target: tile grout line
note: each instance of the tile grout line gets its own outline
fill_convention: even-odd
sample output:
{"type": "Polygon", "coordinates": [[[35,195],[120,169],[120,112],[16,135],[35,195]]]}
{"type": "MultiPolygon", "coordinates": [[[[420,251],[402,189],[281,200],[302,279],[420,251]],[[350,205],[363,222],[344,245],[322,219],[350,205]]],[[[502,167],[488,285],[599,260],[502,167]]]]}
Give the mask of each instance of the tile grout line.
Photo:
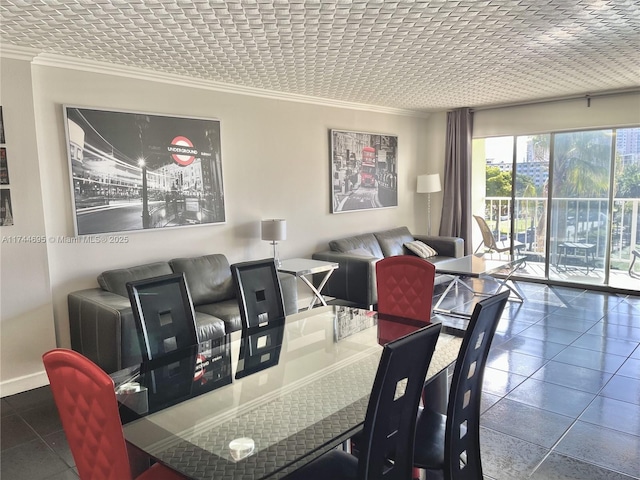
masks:
{"type": "MultiPolygon", "coordinates": [[[[627,360],[631,358],[631,354],[635,351],[635,349],[628,355],[627,355],[625,360],[611,375],[611,376],[596,393],[594,397],[572,422],[556,442],[552,445],[547,453],[539,463],[534,468],[529,476],[530,477],[535,473],[549,456],[553,453],[565,456],[606,469],[620,474],[627,475],[626,473],[610,469],[609,467],[595,463],[592,463],[570,455],[560,453],[555,451],[556,448],[564,438],[568,435],[569,431],[573,428],[591,405],[597,400],[601,393],[622,367],[627,360]]],[[[604,319],[609,310],[608,309],[596,323],[598,323],[604,319]]],[[[620,431],[604,426],[599,427],[618,432],[620,431]]],[[[587,330],[580,335],[574,342],[586,334],[587,330]]],[[[603,350],[602,354],[607,354],[603,350]]],[[[619,432],[623,434],[627,432],[619,432]]],[[[590,424],[590,422],[584,422],[590,424]]]]}
{"type": "MultiPolygon", "coordinates": [[[[596,401],[600,394],[608,384],[611,380],[622,367],[627,360],[632,357],[629,355],[633,354],[634,349],[625,359],[619,367],[612,373],[610,377],[603,385],[595,394],[593,398],[582,410],[575,418],[556,442],[549,448],[547,452],[540,461],[536,464],[531,472],[528,476],[529,477],[533,476],[540,467],[548,458],[552,453],[554,453],[578,460],[579,461],[590,464],[603,469],[626,475],[625,473],[613,470],[606,466],[593,463],[568,455],[557,453],[555,450],[559,443],[564,439],[571,429],[579,420],[583,415],[586,410],[596,401]]],[[[598,323],[604,320],[605,316],[611,311],[608,309],[602,313],[602,317],[601,317],[586,329],[581,332],[575,332],[580,334],[577,338],[567,345],[562,350],[552,357],[548,359],[542,357],[545,362],[541,367],[537,369],[526,378],[529,379],[538,371],[559,355],[563,351],[584,336],[592,328],[598,323]]],[[[560,306],[553,311],[546,315],[544,317],[530,326],[536,325],[540,322],[546,318],[553,315],[553,313],[557,313],[560,308],[560,306]]],[[[500,400],[505,399],[508,393],[503,395],[500,400]]],[[[581,295],[577,295],[573,300],[574,300],[581,295]]],[[[616,306],[620,304],[622,300],[616,304],[616,306]]],[[[550,411],[545,409],[541,408],[541,410],[550,411]]],[[[568,418],[573,418],[573,416],[568,416],[568,418]]],[[[601,353],[606,354],[606,351],[601,353]]],[[[510,320],[514,320],[511,317],[510,320]]],[[[606,371],[601,373],[607,373],[606,371]]],[[[626,356],[620,355],[622,357],[626,356]]],[[[610,429],[616,431],[618,430],[610,429]]]]}

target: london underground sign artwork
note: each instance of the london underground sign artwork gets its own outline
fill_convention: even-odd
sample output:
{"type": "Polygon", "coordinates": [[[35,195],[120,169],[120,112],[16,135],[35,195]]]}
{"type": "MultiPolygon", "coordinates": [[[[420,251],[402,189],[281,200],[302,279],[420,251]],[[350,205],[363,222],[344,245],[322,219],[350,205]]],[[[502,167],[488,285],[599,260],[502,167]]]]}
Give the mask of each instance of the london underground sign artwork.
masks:
{"type": "Polygon", "coordinates": [[[198,151],[187,137],[181,136],[177,136],[172,141],[167,150],[172,154],[172,158],[181,166],[189,166],[195,159],[198,151]]]}
{"type": "Polygon", "coordinates": [[[75,217],[75,232],[77,236],[222,223],[226,222],[220,138],[220,121],[215,119],[162,115],[147,113],[96,109],[74,106],[64,106],[69,168],[72,179],[72,194],[75,217]]]}

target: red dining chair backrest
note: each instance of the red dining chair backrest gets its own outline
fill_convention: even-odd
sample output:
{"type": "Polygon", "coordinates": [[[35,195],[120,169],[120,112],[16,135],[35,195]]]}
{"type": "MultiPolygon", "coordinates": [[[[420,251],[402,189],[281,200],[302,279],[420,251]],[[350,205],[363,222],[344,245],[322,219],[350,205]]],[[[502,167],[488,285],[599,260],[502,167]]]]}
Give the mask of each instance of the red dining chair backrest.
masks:
{"type": "Polygon", "coordinates": [[[113,380],[101,369],[88,359],[75,351],[64,349],[55,349],[43,354],[43,362],[49,379],[54,400],[58,409],[62,424],[81,479],[101,479],[126,480],[131,479],[130,465],[119,415],[113,380]]]}
{"type": "Polygon", "coordinates": [[[426,322],[430,322],[434,286],[435,268],[433,264],[416,256],[404,255],[383,258],[376,263],[376,276],[378,300],[378,305],[377,309],[380,314],[392,315],[426,322]]]}
{"type": "MultiPolygon", "coordinates": [[[[113,380],[97,365],[82,355],[72,350],[64,349],[55,349],[43,354],[43,361],[50,383],[52,394],[59,413],[63,428],[81,480],[131,480],[132,476],[130,463],[119,414],[113,380]]],[[[173,470],[156,463],[140,475],[136,480],[186,480],[183,476],[173,470]]]]}

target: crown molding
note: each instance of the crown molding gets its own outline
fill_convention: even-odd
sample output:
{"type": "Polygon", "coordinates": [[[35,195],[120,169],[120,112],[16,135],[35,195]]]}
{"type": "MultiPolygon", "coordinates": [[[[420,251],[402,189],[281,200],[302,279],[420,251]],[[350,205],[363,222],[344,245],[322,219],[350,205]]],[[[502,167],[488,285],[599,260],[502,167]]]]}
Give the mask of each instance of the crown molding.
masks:
{"type": "Polygon", "coordinates": [[[163,83],[185,87],[198,88],[207,90],[287,101],[386,114],[423,118],[428,118],[431,113],[406,109],[402,109],[330,99],[243,86],[201,79],[128,66],[49,53],[42,53],[35,49],[20,47],[4,43],[0,47],[0,56],[10,58],[31,61],[33,65],[37,65],[83,71],[93,73],[104,74],[163,83]]]}
{"type": "Polygon", "coordinates": [[[0,41],[0,57],[5,58],[18,60],[31,61],[40,54],[39,50],[33,48],[21,47],[6,43],[0,41]]]}

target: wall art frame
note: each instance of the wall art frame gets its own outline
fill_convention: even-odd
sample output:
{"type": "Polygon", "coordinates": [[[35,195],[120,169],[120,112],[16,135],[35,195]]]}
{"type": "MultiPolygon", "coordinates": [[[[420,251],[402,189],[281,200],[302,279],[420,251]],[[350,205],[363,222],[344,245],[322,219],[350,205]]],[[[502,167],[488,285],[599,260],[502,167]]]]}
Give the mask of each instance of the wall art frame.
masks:
{"type": "Polygon", "coordinates": [[[0,147],[0,185],[9,185],[10,183],[7,155],[6,147],[0,147]]]}
{"type": "Polygon", "coordinates": [[[10,226],[14,225],[13,210],[11,199],[11,192],[9,188],[0,189],[0,226],[10,226]]]}
{"type": "Polygon", "coordinates": [[[99,109],[65,105],[63,109],[74,217],[75,235],[85,235],[152,230],[166,228],[224,223],[226,218],[222,170],[220,120],[214,119],[99,109]]]}
{"type": "Polygon", "coordinates": [[[5,135],[4,122],[3,113],[3,109],[1,105],[0,108],[0,144],[5,144],[6,142],[5,135]]]}
{"type": "Polygon", "coordinates": [[[397,185],[398,137],[394,135],[371,133],[330,129],[331,213],[339,213],[386,208],[397,207],[398,203],[397,185]]]}

